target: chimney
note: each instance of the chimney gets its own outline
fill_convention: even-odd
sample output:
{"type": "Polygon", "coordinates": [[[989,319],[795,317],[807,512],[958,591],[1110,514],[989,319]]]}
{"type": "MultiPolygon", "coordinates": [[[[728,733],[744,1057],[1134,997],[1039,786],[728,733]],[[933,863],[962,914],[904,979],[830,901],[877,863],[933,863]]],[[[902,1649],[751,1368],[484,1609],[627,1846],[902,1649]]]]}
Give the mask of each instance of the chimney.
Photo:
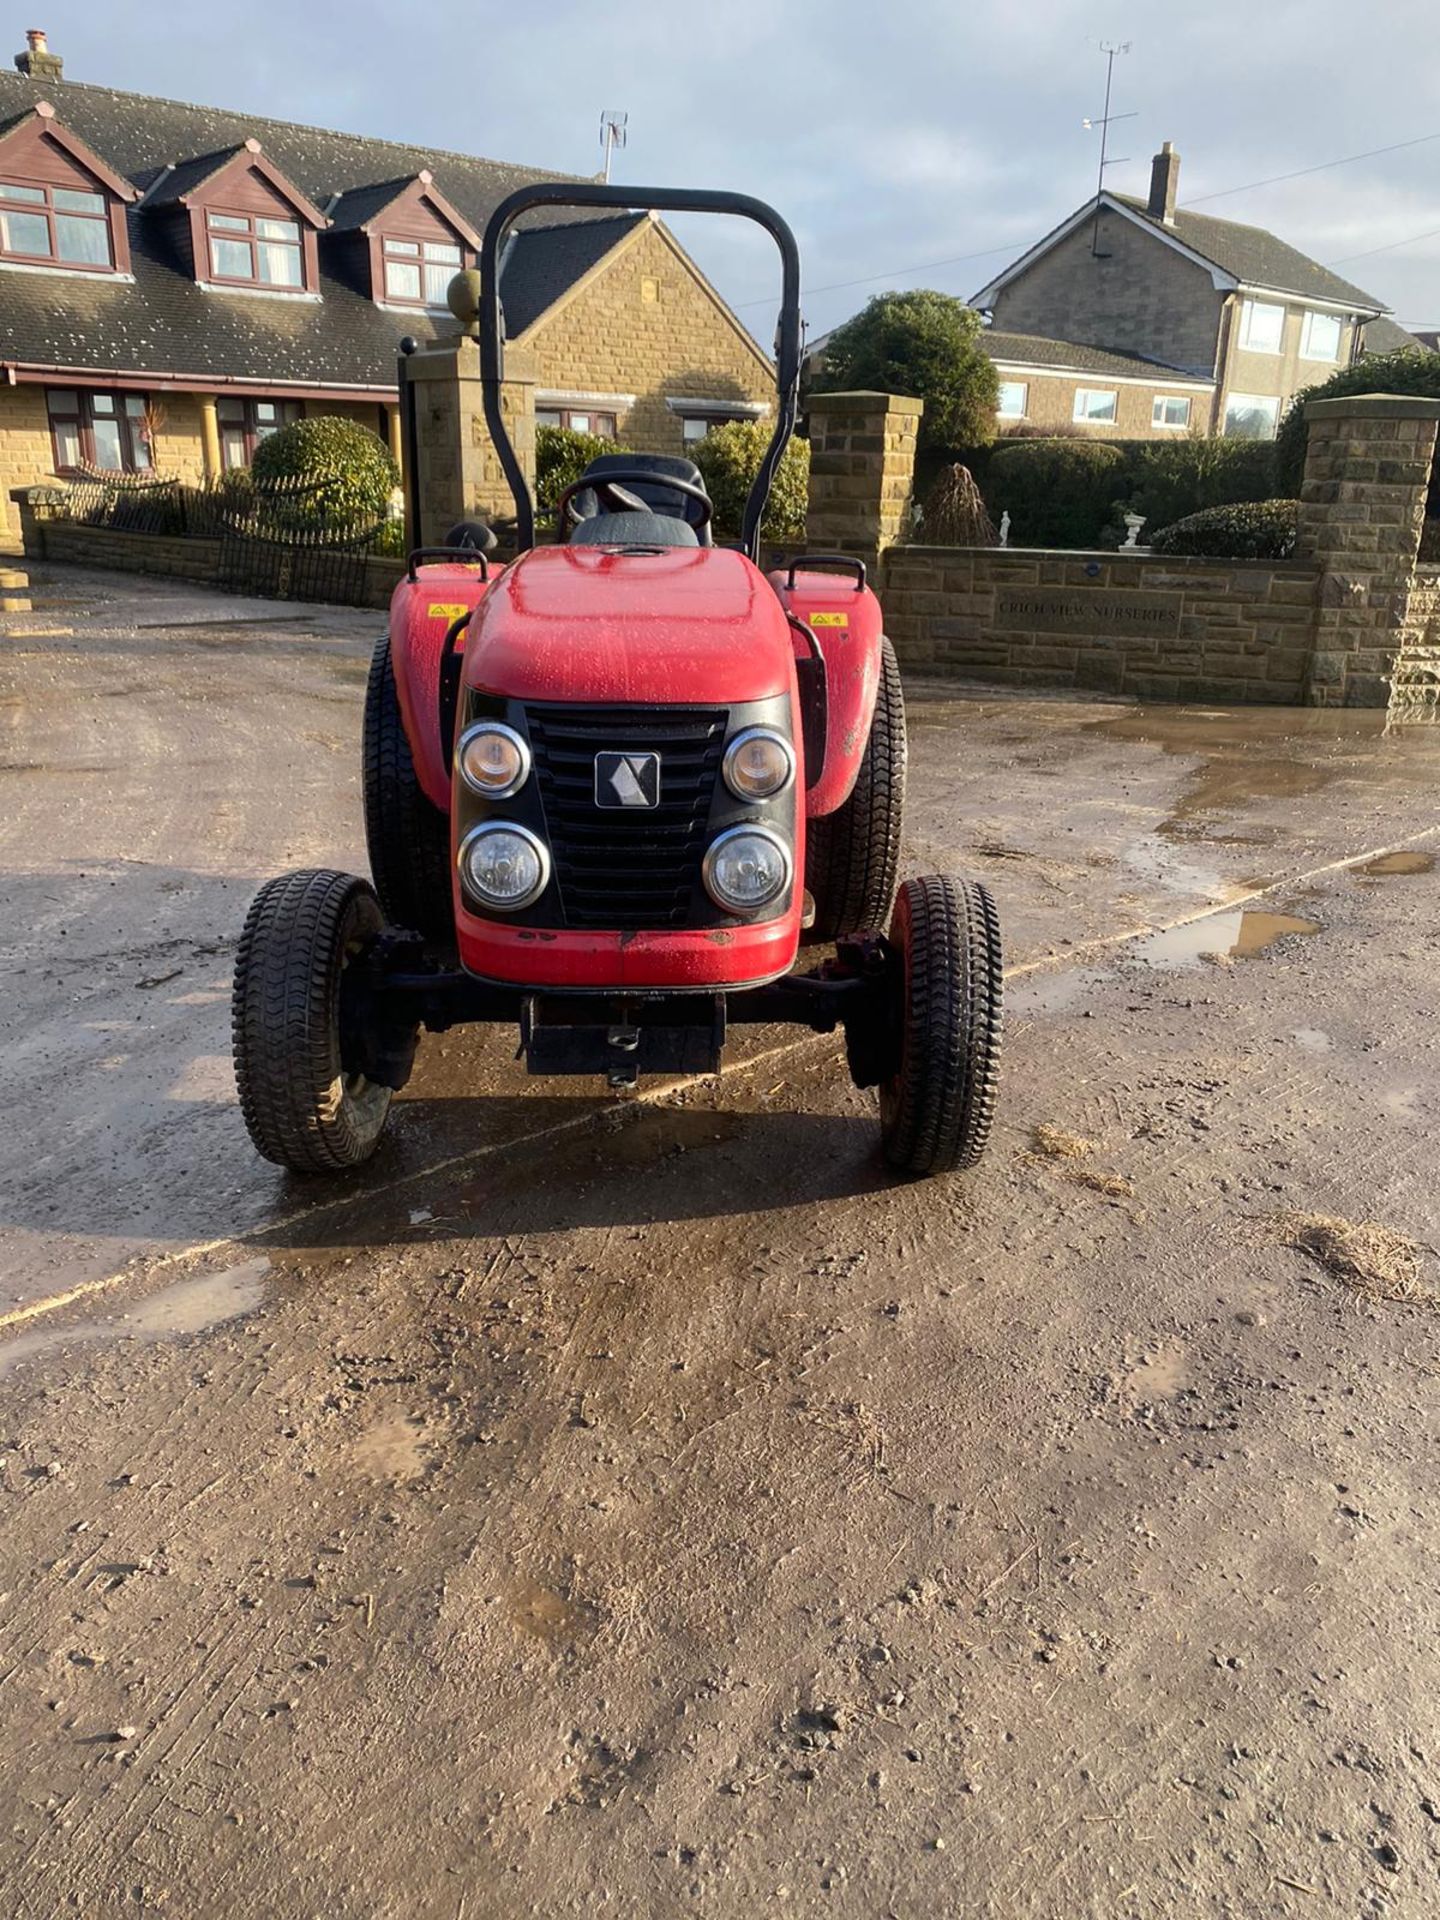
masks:
{"type": "Polygon", "coordinates": [[[63,59],[48,49],[46,30],[29,28],[26,35],[27,49],[15,57],[14,63],[18,71],[27,78],[39,81],[61,81],[63,74],[63,59]]]}
{"type": "Polygon", "coordinates": [[[1180,157],[1175,151],[1172,143],[1167,140],[1152,161],[1152,171],[1147,210],[1151,217],[1173,226],[1180,164],[1180,157]]]}

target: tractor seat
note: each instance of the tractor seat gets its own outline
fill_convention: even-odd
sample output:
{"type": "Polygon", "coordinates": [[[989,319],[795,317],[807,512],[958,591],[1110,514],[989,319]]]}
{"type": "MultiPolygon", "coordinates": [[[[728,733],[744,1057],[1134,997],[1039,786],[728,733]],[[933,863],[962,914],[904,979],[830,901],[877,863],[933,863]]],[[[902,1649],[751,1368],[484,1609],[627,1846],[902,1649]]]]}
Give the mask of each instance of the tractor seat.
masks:
{"type": "Polygon", "coordinates": [[[643,538],[633,529],[622,536],[612,527],[608,532],[588,531],[594,521],[640,520],[634,512],[617,513],[607,510],[603,495],[591,487],[576,493],[571,505],[578,522],[568,535],[571,544],[713,545],[711,527],[696,524],[704,515],[698,503],[663,483],[669,477],[703,489],[704,483],[698,466],[684,457],[663,454],[621,453],[597,456],[582,473],[582,481],[603,479],[607,474],[642,472],[655,475],[653,480],[624,479],[620,484],[651,508],[653,516],[669,525],[643,538]],[[677,524],[692,536],[671,537],[677,524]]]}
{"type": "Polygon", "coordinates": [[[688,523],[670,514],[655,512],[622,511],[601,513],[579,522],[570,532],[568,545],[616,546],[630,548],[695,548],[700,544],[695,531],[688,523]]]}

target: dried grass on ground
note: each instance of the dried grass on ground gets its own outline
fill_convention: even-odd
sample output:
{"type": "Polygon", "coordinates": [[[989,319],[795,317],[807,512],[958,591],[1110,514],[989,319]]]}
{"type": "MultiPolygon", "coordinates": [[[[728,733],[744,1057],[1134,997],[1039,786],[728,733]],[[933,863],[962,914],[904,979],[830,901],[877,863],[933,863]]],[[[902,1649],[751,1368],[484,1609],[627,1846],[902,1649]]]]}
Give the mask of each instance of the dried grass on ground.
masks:
{"type": "Polygon", "coordinates": [[[1335,1278],[1354,1290],[1373,1298],[1440,1307],[1440,1292],[1422,1277],[1425,1248],[1394,1230],[1374,1221],[1353,1222],[1338,1216],[1293,1212],[1280,1215],[1276,1220],[1288,1244],[1299,1248],[1335,1278]]]}

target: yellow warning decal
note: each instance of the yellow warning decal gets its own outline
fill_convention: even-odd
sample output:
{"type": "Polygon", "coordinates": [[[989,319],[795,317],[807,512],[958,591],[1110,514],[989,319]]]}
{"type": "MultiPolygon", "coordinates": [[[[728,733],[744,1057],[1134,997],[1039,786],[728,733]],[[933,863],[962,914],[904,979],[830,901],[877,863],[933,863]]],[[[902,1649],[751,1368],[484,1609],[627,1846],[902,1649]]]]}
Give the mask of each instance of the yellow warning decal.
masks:
{"type": "Polygon", "coordinates": [[[429,617],[452,620],[470,612],[471,608],[466,603],[436,603],[429,603],[427,610],[429,617]]]}
{"type": "Polygon", "coordinates": [[[809,617],[811,627],[831,627],[848,628],[849,617],[847,612],[814,612],[809,617]]]}

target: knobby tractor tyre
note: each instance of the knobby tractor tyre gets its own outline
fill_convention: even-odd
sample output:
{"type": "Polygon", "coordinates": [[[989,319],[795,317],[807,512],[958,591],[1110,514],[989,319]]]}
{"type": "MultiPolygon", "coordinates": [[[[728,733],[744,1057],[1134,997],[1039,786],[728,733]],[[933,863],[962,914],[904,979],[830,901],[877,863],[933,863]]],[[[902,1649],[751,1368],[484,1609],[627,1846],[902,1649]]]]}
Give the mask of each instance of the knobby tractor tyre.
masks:
{"type": "Polygon", "coordinates": [[[899,892],[889,938],[896,962],[898,1065],[880,1085],[882,1143],[886,1160],[897,1172],[927,1175],[973,1167],[982,1155],[990,1132],[996,1098],[1001,1037],[1002,953],[998,915],[987,887],[946,876],[927,876],[906,882],[899,892]]]}
{"type": "Polygon", "coordinates": [[[883,928],[889,917],[898,874],[905,790],[907,749],[902,681],[894,651],[889,639],[882,639],[881,675],[870,732],[851,796],[837,811],[807,822],[806,886],[815,901],[815,921],[805,937],[816,944],[883,928]]]}
{"type": "Polygon", "coordinates": [[[365,831],[374,886],[389,922],[436,942],[450,943],[454,931],[450,870],[449,818],[427,798],[419,783],[399,703],[389,637],[387,632],[375,647],[368,679],[363,724],[363,780],[365,831]]]}
{"type": "Polygon", "coordinates": [[[233,1060],[243,1116],[255,1148],[266,1158],[299,1173],[334,1173],[360,1164],[372,1155],[390,1109],[391,1090],[348,1068],[342,1056],[341,985],[344,970],[384,924],[376,895],[367,880],[336,872],[309,869],[268,881],[252,903],[239,944],[232,1000],[233,1060]]]}

